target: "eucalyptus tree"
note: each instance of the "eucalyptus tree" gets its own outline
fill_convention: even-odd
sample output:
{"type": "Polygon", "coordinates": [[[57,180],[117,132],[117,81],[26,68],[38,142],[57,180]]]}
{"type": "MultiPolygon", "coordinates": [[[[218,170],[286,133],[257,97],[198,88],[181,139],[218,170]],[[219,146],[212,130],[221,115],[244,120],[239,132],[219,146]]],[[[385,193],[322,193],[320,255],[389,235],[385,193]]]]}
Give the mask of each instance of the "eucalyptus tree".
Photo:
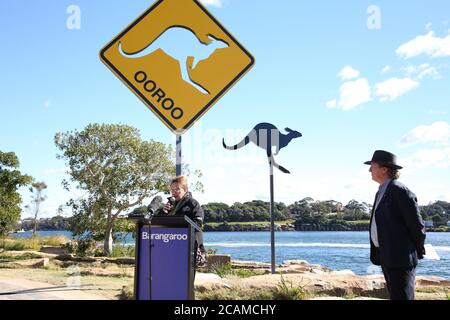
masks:
{"type": "Polygon", "coordinates": [[[67,161],[69,180],[64,180],[63,185],[66,190],[71,190],[75,188],[85,194],[76,199],[71,199],[68,204],[72,208],[73,216],[70,229],[77,235],[82,235],[88,233],[97,238],[101,237],[104,241],[104,254],[109,255],[112,250],[114,228],[120,221],[121,214],[125,214],[129,209],[142,204],[144,199],[154,196],[159,192],[168,190],[168,182],[175,172],[172,148],[162,143],[151,140],[143,141],[138,130],[130,126],[114,124],[89,124],[80,132],[76,130],[63,133],[56,133],[54,141],[61,153],[56,156],[67,161]]]}
{"type": "Polygon", "coordinates": [[[20,187],[28,185],[33,180],[29,175],[24,175],[18,170],[19,164],[18,157],[12,152],[5,153],[0,150],[0,237],[5,237],[15,226],[20,219],[21,210],[20,205],[22,200],[18,190],[20,187]]]}

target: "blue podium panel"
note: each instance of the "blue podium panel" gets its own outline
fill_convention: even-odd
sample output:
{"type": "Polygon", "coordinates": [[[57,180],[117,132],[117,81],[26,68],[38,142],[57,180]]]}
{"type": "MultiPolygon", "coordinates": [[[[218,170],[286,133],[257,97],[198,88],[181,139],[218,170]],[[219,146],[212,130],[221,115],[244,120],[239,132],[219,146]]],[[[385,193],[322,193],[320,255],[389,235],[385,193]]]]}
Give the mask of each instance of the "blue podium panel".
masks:
{"type": "Polygon", "coordinates": [[[189,300],[189,283],[191,275],[189,269],[190,254],[189,245],[191,240],[189,234],[190,228],[171,228],[154,226],[150,227],[141,225],[138,229],[139,238],[137,268],[137,277],[138,275],[136,298],[139,300],[189,300]]]}

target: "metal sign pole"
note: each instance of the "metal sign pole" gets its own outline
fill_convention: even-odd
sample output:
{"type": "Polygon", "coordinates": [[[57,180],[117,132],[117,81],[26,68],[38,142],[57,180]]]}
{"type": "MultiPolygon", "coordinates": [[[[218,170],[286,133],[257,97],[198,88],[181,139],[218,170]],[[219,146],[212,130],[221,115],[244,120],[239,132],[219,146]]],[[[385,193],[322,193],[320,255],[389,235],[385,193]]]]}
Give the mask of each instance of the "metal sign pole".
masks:
{"type": "Polygon", "coordinates": [[[178,176],[182,175],[182,136],[177,134],[176,137],[176,176],[178,176]]]}
{"type": "Polygon", "coordinates": [[[270,211],[271,233],[271,274],[275,274],[275,234],[274,221],[275,219],[274,214],[275,216],[274,209],[274,193],[273,172],[273,165],[271,161],[270,164],[270,211]]]}

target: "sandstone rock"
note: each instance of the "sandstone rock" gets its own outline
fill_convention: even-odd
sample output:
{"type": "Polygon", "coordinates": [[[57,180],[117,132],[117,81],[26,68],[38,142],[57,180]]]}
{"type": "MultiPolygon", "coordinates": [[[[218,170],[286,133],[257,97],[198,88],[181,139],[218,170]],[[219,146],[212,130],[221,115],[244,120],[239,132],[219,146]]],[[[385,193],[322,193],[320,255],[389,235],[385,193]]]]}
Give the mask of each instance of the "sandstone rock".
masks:
{"type": "Polygon", "coordinates": [[[435,276],[416,276],[416,286],[450,286],[450,280],[443,278],[435,276]]]}
{"type": "Polygon", "coordinates": [[[288,265],[286,266],[295,265],[309,265],[309,263],[305,260],[285,260],[283,263],[283,265],[288,265]]]}
{"type": "Polygon", "coordinates": [[[40,252],[50,254],[57,255],[61,255],[66,253],[66,249],[64,247],[46,246],[42,246],[40,250],[40,252]]]}
{"type": "Polygon", "coordinates": [[[331,271],[330,274],[335,275],[340,275],[342,276],[349,275],[351,276],[356,274],[353,271],[346,269],[345,270],[331,271]]]}
{"type": "Polygon", "coordinates": [[[202,292],[210,290],[222,289],[226,288],[227,289],[232,289],[233,285],[232,284],[231,285],[229,280],[221,278],[221,277],[215,274],[207,273],[197,273],[195,277],[195,290],[199,292],[202,292]]]}
{"type": "Polygon", "coordinates": [[[212,268],[210,267],[216,266],[216,267],[228,264],[232,263],[231,262],[231,256],[228,254],[210,254],[209,256],[208,254],[207,267],[208,268],[212,268]]]}
{"type": "Polygon", "coordinates": [[[41,259],[32,265],[32,267],[37,268],[47,267],[49,264],[49,258],[45,258],[41,259]]]}

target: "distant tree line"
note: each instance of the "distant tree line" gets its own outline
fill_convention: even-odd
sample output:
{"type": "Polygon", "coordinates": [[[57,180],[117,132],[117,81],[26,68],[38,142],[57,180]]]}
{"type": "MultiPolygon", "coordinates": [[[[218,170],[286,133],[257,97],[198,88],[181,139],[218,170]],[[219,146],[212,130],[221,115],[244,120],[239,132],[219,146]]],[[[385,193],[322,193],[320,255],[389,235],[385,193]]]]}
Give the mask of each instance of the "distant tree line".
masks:
{"type": "Polygon", "coordinates": [[[436,227],[443,226],[447,225],[447,222],[450,221],[450,203],[443,201],[437,201],[424,206],[420,206],[420,210],[423,220],[429,220],[433,221],[433,225],[436,227]]]}
{"type": "MultiPolygon", "coordinates": [[[[275,221],[292,220],[296,230],[367,230],[369,223],[372,205],[354,200],[349,201],[345,206],[341,203],[333,200],[321,201],[307,197],[288,206],[281,202],[275,203],[275,221]]],[[[232,205],[218,202],[209,203],[202,206],[205,214],[205,223],[224,223],[225,227],[217,230],[233,230],[232,226],[226,227],[228,223],[239,222],[266,222],[270,221],[269,209],[270,203],[259,200],[255,200],[243,203],[237,202],[232,205]]],[[[428,205],[420,206],[420,212],[424,220],[433,221],[435,227],[445,226],[450,219],[450,203],[442,201],[437,201],[428,205]]],[[[72,217],[57,216],[50,218],[37,219],[37,230],[69,230],[72,217]]],[[[18,229],[33,230],[34,219],[25,219],[17,227],[18,229]]],[[[135,210],[143,209],[145,214],[146,205],[135,210]]],[[[240,230],[250,227],[239,226],[240,230]]]]}
{"type": "MultiPolygon", "coordinates": [[[[43,218],[37,219],[36,224],[36,230],[42,231],[61,230],[69,230],[70,223],[71,221],[71,217],[65,217],[59,215],[49,218],[43,218]]],[[[33,230],[34,226],[34,219],[23,219],[19,224],[16,229],[22,229],[26,231],[33,230]]]]}

